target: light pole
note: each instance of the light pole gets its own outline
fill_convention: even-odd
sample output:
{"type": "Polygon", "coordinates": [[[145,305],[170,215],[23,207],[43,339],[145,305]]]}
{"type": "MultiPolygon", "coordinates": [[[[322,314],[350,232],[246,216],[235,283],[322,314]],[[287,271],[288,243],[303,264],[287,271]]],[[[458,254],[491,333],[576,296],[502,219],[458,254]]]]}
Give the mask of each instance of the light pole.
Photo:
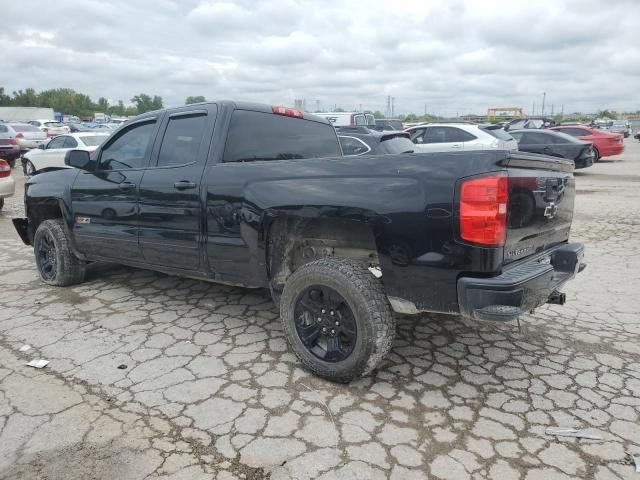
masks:
{"type": "Polygon", "coordinates": [[[542,107],[541,115],[544,116],[545,110],[546,92],[543,92],[542,107]]]}

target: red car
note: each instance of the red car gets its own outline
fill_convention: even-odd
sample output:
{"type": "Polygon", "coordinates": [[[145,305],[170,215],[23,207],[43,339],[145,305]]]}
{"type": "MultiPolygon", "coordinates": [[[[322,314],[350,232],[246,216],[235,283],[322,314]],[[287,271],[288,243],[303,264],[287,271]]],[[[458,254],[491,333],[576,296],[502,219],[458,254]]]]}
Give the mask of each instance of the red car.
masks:
{"type": "Polygon", "coordinates": [[[572,136],[584,141],[592,143],[596,161],[603,157],[607,157],[620,154],[624,151],[623,134],[615,134],[592,128],[580,125],[575,126],[557,126],[550,129],[561,132],[572,136]]]}

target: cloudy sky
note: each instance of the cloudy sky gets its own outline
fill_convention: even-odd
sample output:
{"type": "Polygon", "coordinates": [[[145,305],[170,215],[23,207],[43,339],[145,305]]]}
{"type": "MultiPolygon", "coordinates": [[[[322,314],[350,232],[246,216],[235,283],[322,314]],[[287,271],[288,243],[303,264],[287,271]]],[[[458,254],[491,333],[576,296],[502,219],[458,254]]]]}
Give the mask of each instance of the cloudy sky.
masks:
{"type": "Polygon", "coordinates": [[[396,113],[424,113],[426,102],[429,113],[451,116],[457,113],[484,113],[488,107],[519,106],[530,112],[535,101],[539,113],[543,91],[547,93],[547,113],[553,104],[556,114],[564,103],[565,113],[610,108],[619,110],[640,109],[640,0],[508,0],[438,1],[370,0],[360,1],[308,0],[224,1],[210,0],[27,0],[1,2],[0,84],[4,89],[70,87],[93,96],[126,101],[140,92],[162,95],[167,106],[182,104],[188,95],[204,95],[208,99],[228,98],[292,105],[295,98],[306,98],[307,109],[341,107],[348,110],[360,108],[385,111],[387,95],[394,96],[396,113]]]}

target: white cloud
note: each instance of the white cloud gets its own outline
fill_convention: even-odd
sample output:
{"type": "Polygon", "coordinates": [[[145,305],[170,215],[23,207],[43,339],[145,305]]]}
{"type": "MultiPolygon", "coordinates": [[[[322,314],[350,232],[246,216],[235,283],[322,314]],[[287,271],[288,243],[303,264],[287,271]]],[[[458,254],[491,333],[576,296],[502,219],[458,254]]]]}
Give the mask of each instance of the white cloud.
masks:
{"type": "Polygon", "coordinates": [[[544,0],[521,2],[512,0],[454,1],[364,0],[360,1],[266,0],[115,0],[109,1],[29,0],[29,15],[24,15],[25,4],[3,4],[3,28],[0,32],[0,85],[10,91],[30,87],[41,89],[67,86],[92,96],[128,100],[139,92],[162,95],[167,105],[181,104],[188,95],[204,95],[209,99],[230,98],[292,105],[294,98],[305,98],[311,107],[319,100],[322,107],[385,109],[387,94],[396,97],[396,111],[422,113],[427,102],[429,111],[445,115],[483,111],[492,106],[520,106],[527,110],[547,91],[547,104],[564,105],[566,111],[591,111],[603,108],[640,109],[636,83],[640,70],[640,45],[636,34],[640,8],[638,0],[608,2],[604,0],[544,0]]]}

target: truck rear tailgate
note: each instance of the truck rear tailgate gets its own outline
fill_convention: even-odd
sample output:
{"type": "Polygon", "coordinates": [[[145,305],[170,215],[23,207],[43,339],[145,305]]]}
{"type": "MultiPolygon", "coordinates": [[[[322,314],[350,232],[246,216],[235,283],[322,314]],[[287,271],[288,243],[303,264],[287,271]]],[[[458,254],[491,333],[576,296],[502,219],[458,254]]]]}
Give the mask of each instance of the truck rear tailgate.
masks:
{"type": "Polygon", "coordinates": [[[507,213],[507,230],[503,261],[504,265],[541,252],[561,243],[568,241],[574,208],[575,186],[573,174],[574,166],[572,161],[540,155],[517,152],[512,154],[507,162],[509,191],[507,213]]]}

